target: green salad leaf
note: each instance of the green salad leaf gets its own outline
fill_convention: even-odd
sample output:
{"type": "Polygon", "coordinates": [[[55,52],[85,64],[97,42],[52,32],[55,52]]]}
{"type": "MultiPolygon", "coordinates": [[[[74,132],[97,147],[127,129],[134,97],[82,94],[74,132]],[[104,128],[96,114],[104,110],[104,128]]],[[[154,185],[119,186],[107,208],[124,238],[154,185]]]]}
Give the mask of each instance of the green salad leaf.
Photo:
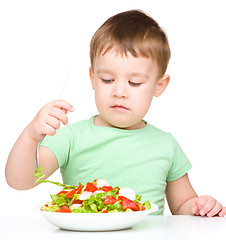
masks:
{"type": "Polygon", "coordinates": [[[36,166],[34,176],[38,178],[35,182],[40,183],[48,183],[55,184],[55,185],[64,187],[66,189],[70,189],[76,187],[72,185],[68,186],[68,185],[57,182],[55,182],[48,180],[46,180],[42,179],[46,176],[43,174],[42,173],[43,168],[40,165],[39,168],[39,172],[36,166]]]}
{"type": "Polygon", "coordinates": [[[143,204],[143,206],[147,208],[145,209],[150,209],[151,208],[151,204],[150,204],[149,200],[145,201],[143,204]]]}

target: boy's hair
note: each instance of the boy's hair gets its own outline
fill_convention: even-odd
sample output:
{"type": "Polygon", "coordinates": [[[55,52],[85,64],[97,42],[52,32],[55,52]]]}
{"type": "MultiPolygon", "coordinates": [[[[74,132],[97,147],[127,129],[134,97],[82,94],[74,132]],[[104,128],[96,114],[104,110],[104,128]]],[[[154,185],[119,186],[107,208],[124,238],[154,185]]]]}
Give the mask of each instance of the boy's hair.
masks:
{"type": "Polygon", "coordinates": [[[103,55],[113,48],[119,54],[127,56],[128,51],[135,57],[151,57],[157,63],[159,72],[158,73],[158,78],[161,78],[165,73],[170,57],[170,49],[167,37],[156,21],[147,15],[143,12],[139,10],[132,10],[117,14],[108,19],[95,33],[92,38],[90,45],[90,51],[91,67],[93,68],[94,59],[97,56],[103,55]]]}

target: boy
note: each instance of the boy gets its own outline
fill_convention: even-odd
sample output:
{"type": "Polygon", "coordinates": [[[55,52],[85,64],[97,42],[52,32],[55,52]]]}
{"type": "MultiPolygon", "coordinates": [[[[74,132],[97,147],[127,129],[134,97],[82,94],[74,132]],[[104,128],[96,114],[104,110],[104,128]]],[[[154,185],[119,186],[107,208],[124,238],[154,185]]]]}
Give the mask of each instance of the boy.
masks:
{"type": "Polygon", "coordinates": [[[6,166],[6,178],[9,185],[17,189],[29,189],[36,185],[34,176],[35,162],[35,153],[38,145],[45,135],[50,135],[41,144],[39,151],[39,163],[43,168],[43,172],[47,178],[60,167],[64,183],[69,184],[91,181],[96,178],[105,178],[113,185],[130,187],[143,196],[144,200],[149,200],[159,206],[159,211],[155,214],[162,214],[164,209],[164,200],[166,196],[172,214],[191,214],[211,217],[216,215],[223,217],[226,213],[226,208],[213,198],[209,196],[202,196],[198,197],[191,185],[187,173],[191,169],[191,164],[176,141],[171,134],[163,132],[143,120],[150,106],[153,96],[158,97],[163,93],[168,84],[170,79],[169,75],[164,75],[170,58],[170,50],[167,38],[164,32],[154,20],[141,11],[134,10],[117,14],[106,21],[97,31],[92,38],[90,48],[90,56],[91,60],[90,75],[92,86],[95,92],[95,100],[99,115],[90,118],[57,130],[60,126],[60,122],[67,124],[67,112],[75,111],[70,104],[62,100],[56,100],[44,106],[33,120],[24,130],[11,150],[6,166]]]}

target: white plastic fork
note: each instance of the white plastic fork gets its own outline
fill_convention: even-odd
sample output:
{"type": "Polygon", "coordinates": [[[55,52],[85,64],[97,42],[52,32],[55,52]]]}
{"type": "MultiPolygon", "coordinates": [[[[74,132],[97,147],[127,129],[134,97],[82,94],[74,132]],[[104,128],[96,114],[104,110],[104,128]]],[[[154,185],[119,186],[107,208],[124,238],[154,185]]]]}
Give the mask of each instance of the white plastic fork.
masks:
{"type": "MultiPolygon", "coordinates": [[[[44,135],[44,136],[39,143],[36,149],[36,155],[35,153],[36,159],[36,167],[39,173],[40,173],[40,170],[38,158],[38,151],[41,143],[45,137],[47,135],[44,135]]],[[[71,72],[70,70],[65,80],[59,96],[59,99],[61,99],[66,85],[68,81],[69,77],[71,73],[71,72]]]]}

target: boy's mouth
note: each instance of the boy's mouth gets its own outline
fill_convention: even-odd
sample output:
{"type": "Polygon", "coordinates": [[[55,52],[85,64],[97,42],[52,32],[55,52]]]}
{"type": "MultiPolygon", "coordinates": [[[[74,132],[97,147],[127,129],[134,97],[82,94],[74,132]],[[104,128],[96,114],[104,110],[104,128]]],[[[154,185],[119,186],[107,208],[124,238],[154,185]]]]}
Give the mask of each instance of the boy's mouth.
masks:
{"type": "Polygon", "coordinates": [[[123,111],[130,110],[128,108],[122,105],[115,105],[111,106],[111,108],[116,110],[123,111]]]}

